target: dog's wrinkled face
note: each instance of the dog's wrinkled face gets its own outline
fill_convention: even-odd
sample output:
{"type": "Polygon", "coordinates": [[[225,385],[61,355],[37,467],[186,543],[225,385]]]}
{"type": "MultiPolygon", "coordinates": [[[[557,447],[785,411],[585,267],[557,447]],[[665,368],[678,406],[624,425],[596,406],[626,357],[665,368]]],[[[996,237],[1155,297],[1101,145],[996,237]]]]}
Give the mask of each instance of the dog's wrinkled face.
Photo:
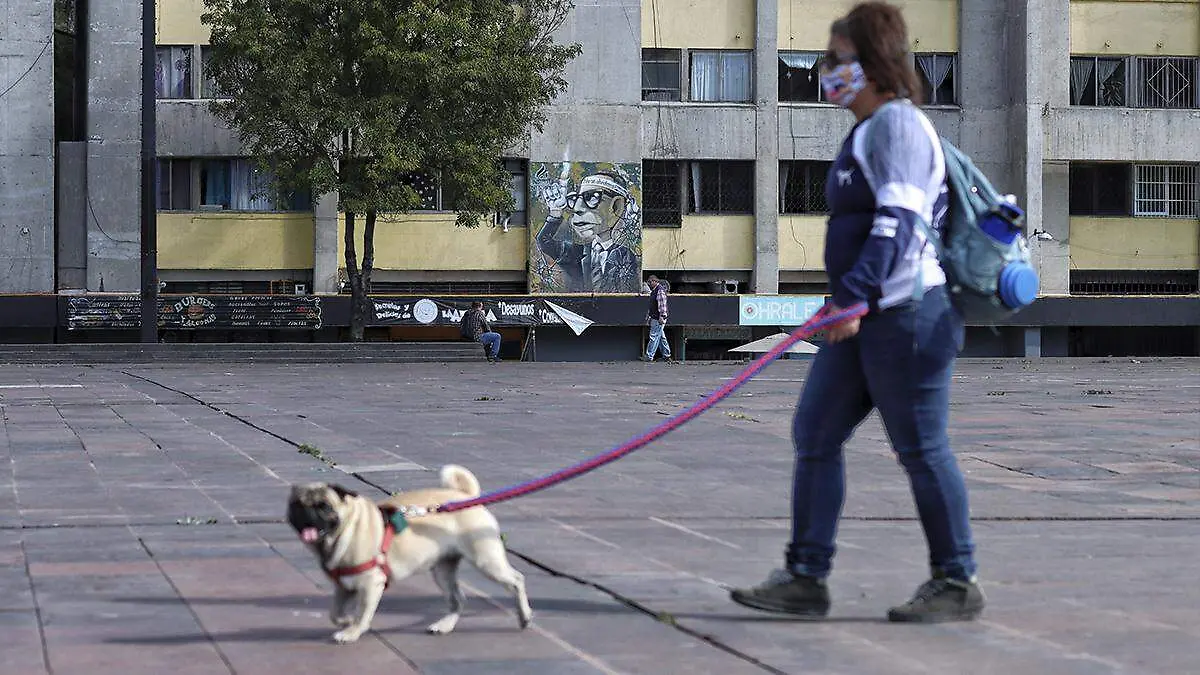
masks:
{"type": "Polygon", "coordinates": [[[287,516],[289,524],[295,529],[302,541],[308,544],[314,544],[327,535],[336,532],[341,521],[341,515],[347,507],[346,500],[357,496],[357,494],[338,485],[330,485],[322,483],[293,486],[289,499],[287,516]]]}

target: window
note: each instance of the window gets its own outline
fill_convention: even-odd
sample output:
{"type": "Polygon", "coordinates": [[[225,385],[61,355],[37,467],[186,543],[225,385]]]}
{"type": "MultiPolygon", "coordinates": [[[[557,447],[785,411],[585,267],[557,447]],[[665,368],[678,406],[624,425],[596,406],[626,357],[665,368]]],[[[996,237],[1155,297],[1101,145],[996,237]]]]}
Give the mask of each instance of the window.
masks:
{"type": "Polygon", "coordinates": [[[1070,64],[1070,91],[1072,105],[1101,106],[1125,106],[1125,60],[1122,56],[1116,58],[1087,56],[1079,57],[1072,56],[1070,64]]]}
{"type": "Polygon", "coordinates": [[[157,198],[156,203],[157,210],[190,210],[194,208],[192,201],[192,177],[191,160],[165,159],[156,161],[157,198]]]}
{"type": "Polygon", "coordinates": [[[787,214],[822,214],[828,211],[825,195],[826,178],[832,163],[825,161],[781,161],[780,166],[780,212],[787,214]]]}
{"type": "Polygon", "coordinates": [[[215,82],[208,76],[208,64],[211,57],[211,47],[207,46],[200,46],[201,64],[200,70],[201,78],[201,91],[200,98],[207,99],[216,98],[215,87],[215,82]]]}
{"type": "Polygon", "coordinates": [[[1186,109],[1200,107],[1197,97],[1197,70],[1200,66],[1200,57],[1155,57],[1137,56],[1132,58],[1131,79],[1129,90],[1130,105],[1134,107],[1149,108],[1186,109]]]}
{"type": "Polygon", "coordinates": [[[750,161],[696,161],[690,163],[688,212],[696,213],[750,214],[754,212],[754,163],[750,161]]]}
{"type": "Polygon", "coordinates": [[[644,160],[643,165],[643,227],[680,227],[682,219],[683,184],[684,163],[676,161],[644,160]]]}
{"type": "Polygon", "coordinates": [[[156,99],[188,99],[193,98],[192,74],[192,62],[193,48],[189,46],[168,46],[156,48],[155,79],[156,99]]]}
{"type": "Polygon", "coordinates": [[[1134,216],[1150,216],[1196,218],[1200,216],[1198,177],[1197,165],[1135,165],[1134,198],[1134,216]]]}
{"type": "Polygon", "coordinates": [[[1125,57],[1071,56],[1070,92],[1072,105],[1095,106],[1124,106],[1141,108],[1200,109],[1200,57],[1178,57],[1132,56],[1125,57]]]}
{"type": "Polygon", "coordinates": [[[305,191],[283,195],[276,193],[272,183],[273,177],[270,172],[256,168],[248,159],[206,159],[197,161],[199,176],[201,210],[224,209],[243,211],[264,211],[311,210],[311,197],[305,191]]]}
{"type": "Polygon", "coordinates": [[[1131,215],[1131,173],[1129,164],[1093,164],[1071,163],[1069,169],[1069,214],[1074,215],[1131,215]]]}
{"type": "Polygon", "coordinates": [[[691,60],[690,77],[690,100],[700,102],[750,102],[752,98],[753,53],[749,51],[693,51],[690,55],[691,60]]]}
{"type": "Polygon", "coordinates": [[[503,165],[510,175],[510,193],[514,202],[513,210],[507,213],[508,224],[514,226],[522,226],[527,224],[527,194],[528,190],[527,179],[527,161],[522,159],[504,159],[503,165]]]}
{"type": "Polygon", "coordinates": [[[781,102],[817,102],[825,100],[820,84],[817,64],[821,54],[816,52],[779,52],[779,98],[781,102]]]}
{"type": "Polygon", "coordinates": [[[662,49],[644,48],[642,52],[642,100],[651,101],[681,101],[680,75],[681,61],[681,51],[677,49],[662,49]]]}
{"type": "Polygon", "coordinates": [[[923,100],[926,105],[952,105],[957,103],[956,88],[956,54],[917,54],[915,57],[917,70],[923,89],[923,100]]]}

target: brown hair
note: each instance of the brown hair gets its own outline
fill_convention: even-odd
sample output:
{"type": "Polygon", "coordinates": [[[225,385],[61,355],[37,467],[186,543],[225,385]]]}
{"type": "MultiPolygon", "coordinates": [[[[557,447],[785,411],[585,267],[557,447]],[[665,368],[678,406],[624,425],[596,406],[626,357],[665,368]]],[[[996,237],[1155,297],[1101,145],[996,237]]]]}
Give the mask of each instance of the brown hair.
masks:
{"type": "Polygon", "coordinates": [[[844,17],[834,22],[831,27],[831,33],[849,40],[853,45],[867,78],[875,83],[880,92],[908,98],[915,103],[921,103],[922,87],[914,68],[910,51],[907,27],[901,12],[897,7],[883,2],[872,1],[859,3],[844,17]]]}

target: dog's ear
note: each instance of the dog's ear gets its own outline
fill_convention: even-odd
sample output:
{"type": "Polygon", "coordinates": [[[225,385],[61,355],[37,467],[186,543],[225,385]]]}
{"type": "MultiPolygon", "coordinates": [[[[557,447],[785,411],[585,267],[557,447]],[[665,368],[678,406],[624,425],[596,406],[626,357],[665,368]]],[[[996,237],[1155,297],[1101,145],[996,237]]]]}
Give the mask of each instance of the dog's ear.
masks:
{"type": "Polygon", "coordinates": [[[347,489],[340,485],[336,484],[330,484],[329,487],[331,489],[337,494],[340,499],[344,500],[348,497],[358,497],[357,493],[347,489]]]}

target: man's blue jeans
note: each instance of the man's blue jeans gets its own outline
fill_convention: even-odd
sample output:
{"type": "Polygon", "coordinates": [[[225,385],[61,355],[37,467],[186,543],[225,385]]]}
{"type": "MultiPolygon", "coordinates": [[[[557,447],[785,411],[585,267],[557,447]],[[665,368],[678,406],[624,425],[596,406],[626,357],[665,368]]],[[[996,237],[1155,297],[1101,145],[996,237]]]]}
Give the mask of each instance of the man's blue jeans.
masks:
{"type": "Polygon", "coordinates": [[[951,307],[945,287],[930,289],[921,302],[870,314],[863,319],[857,337],[821,348],[812,363],[794,419],[793,435],[796,453],[793,495],[793,535],[785,557],[792,572],[825,578],[831,570],[838,521],[843,504],[845,487],[843,445],[872,409],[878,409],[897,458],[907,473],[929,549],[931,571],[953,578],[970,579],[976,572],[966,487],[948,441],[949,392],[953,363],[962,345],[964,329],[960,315],[951,307]]]}
{"type": "Polygon", "coordinates": [[[490,358],[497,358],[502,336],[495,332],[484,332],[479,335],[478,341],[486,347],[490,358]]]}
{"type": "Polygon", "coordinates": [[[672,355],[668,339],[664,336],[664,323],[651,317],[650,322],[649,340],[646,352],[646,356],[647,360],[653,360],[657,355],[660,350],[665,358],[671,359],[672,355]]]}

